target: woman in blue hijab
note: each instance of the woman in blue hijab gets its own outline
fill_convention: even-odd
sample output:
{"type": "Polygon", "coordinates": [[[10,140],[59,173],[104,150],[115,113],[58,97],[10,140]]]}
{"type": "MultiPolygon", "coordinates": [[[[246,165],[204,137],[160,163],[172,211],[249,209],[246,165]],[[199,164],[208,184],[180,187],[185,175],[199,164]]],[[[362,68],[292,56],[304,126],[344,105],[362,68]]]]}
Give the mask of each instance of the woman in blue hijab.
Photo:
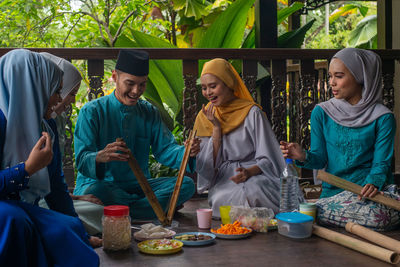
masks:
{"type": "Polygon", "coordinates": [[[50,180],[54,174],[53,150],[54,134],[44,119],[60,101],[59,92],[62,86],[62,80],[63,72],[51,61],[36,53],[21,49],[16,49],[0,58],[0,159],[1,163],[0,174],[0,209],[2,214],[0,218],[0,266],[99,266],[99,257],[90,246],[87,235],[79,219],[75,216],[73,208],[65,211],[71,206],[71,198],[55,198],[53,207],[49,205],[53,209],[74,216],[69,216],[54,211],[41,208],[36,205],[40,198],[48,196],[53,188],[53,184],[50,180]]]}

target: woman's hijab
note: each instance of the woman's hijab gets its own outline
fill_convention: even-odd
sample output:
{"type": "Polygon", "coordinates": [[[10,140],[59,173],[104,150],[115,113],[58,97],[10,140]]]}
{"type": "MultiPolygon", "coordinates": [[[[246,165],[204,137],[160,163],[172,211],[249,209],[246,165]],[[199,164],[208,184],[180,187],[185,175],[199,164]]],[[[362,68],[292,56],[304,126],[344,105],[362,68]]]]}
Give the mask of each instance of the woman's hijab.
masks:
{"type": "MultiPolygon", "coordinates": [[[[45,114],[50,96],[54,94],[60,86],[63,74],[60,68],[53,62],[44,58],[40,54],[23,49],[16,49],[9,52],[0,58],[0,108],[7,120],[5,140],[1,165],[2,169],[13,166],[22,162],[26,161],[32,149],[41,136],[42,131],[49,129],[48,125],[43,118],[45,114]]],[[[27,202],[32,203],[36,201],[38,197],[44,196],[50,192],[50,188],[49,177],[47,168],[43,168],[31,176],[28,184],[29,188],[20,192],[22,199],[27,202]]]]}
{"type": "Polygon", "coordinates": [[[72,63],[65,59],[56,56],[46,52],[42,52],[41,55],[48,59],[49,59],[55,63],[63,72],[64,73],[63,78],[63,84],[60,95],[63,100],[81,81],[82,77],[78,70],[72,63]]]}
{"type": "Polygon", "coordinates": [[[354,77],[357,83],[362,84],[362,98],[357,104],[352,105],[345,100],[333,98],[325,102],[319,104],[329,116],[331,118],[337,123],[343,126],[356,128],[365,126],[371,123],[383,115],[389,113],[393,113],[389,109],[382,104],[382,92],[383,90],[381,82],[381,59],[377,54],[371,51],[354,48],[345,48],[336,53],[333,57],[341,60],[354,77]]]}
{"type": "MultiPolygon", "coordinates": [[[[216,58],[204,64],[201,76],[205,74],[212,74],[221,80],[229,88],[233,90],[236,97],[237,98],[227,104],[222,106],[214,107],[216,109],[215,116],[220,122],[222,130],[222,134],[227,134],[237,128],[242,124],[251,108],[255,105],[257,105],[254,101],[249,91],[232,65],[227,61],[220,58],[216,58]]],[[[212,136],[213,126],[204,113],[201,110],[197,115],[194,127],[197,131],[197,136],[212,136]]],[[[207,103],[206,109],[208,109],[211,103],[207,103]]]]}

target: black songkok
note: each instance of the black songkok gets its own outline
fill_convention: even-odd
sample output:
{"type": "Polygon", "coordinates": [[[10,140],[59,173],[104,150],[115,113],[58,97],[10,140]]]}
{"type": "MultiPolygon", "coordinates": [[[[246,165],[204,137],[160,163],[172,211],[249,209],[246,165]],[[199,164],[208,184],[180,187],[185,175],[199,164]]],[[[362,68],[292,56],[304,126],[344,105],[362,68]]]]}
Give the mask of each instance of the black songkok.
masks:
{"type": "Polygon", "coordinates": [[[148,75],[149,71],[149,56],[147,52],[138,50],[132,50],[124,49],[120,50],[117,61],[115,69],[132,75],[139,76],[144,76],[148,75]]]}

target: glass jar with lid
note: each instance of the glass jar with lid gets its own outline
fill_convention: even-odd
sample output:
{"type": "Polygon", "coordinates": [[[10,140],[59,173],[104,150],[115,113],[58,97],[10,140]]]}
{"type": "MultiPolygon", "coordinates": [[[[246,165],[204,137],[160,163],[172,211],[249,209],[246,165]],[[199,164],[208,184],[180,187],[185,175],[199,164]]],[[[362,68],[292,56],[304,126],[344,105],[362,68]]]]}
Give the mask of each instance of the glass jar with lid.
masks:
{"type": "Polygon", "coordinates": [[[122,205],[113,205],[109,206],[104,206],[104,214],[102,219],[103,233],[103,249],[113,251],[123,250],[127,249],[131,247],[131,222],[129,214],[129,207],[122,205]]]}

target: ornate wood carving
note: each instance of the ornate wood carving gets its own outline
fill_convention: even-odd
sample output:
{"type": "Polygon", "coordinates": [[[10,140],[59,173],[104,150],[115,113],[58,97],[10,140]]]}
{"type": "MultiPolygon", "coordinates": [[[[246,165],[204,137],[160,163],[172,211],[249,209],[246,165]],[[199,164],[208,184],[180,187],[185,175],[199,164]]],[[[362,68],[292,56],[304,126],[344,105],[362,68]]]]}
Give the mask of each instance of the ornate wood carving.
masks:
{"type": "Polygon", "coordinates": [[[244,75],[244,77],[242,78],[246,86],[250,92],[255,102],[257,102],[258,98],[257,94],[256,85],[257,76],[253,75],[244,75]]]}
{"type": "Polygon", "coordinates": [[[183,94],[183,114],[184,132],[184,136],[187,137],[189,133],[189,131],[193,128],[196,116],[198,111],[197,104],[197,89],[196,84],[197,76],[193,74],[183,74],[185,86],[183,94]]]}
{"type": "Polygon", "coordinates": [[[273,61],[271,71],[272,69],[272,79],[271,102],[272,116],[271,120],[272,124],[272,129],[276,136],[278,141],[282,140],[287,141],[287,104],[286,81],[286,63],[283,59],[278,61],[273,61]]]}

